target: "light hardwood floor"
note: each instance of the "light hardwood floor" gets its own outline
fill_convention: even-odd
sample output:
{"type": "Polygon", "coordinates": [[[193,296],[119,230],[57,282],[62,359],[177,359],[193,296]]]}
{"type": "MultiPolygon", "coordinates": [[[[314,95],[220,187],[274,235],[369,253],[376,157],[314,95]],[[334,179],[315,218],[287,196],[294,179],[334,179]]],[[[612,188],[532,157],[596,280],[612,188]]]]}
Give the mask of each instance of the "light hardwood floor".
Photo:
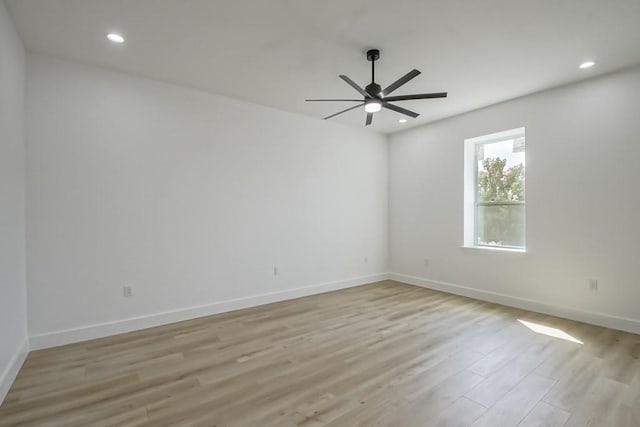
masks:
{"type": "Polygon", "coordinates": [[[640,336],[391,282],[380,283],[233,312],[31,353],[0,410],[0,425],[66,426],[347,426],[370,425],[405,426],[640,426],[640,336]],[[558,329],[584,344],[535,333],[518,320],[558,329]]]}

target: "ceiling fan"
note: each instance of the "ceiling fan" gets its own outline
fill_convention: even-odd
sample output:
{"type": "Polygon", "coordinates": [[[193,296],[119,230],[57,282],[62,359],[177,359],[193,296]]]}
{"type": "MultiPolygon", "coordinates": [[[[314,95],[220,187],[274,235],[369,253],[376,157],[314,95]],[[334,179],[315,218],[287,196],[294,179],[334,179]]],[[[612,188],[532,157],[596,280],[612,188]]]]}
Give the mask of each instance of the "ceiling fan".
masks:
{"type": "Polygon", "coordinates": [[[379,85],[375,83],[375,63],[380,57],[380,51],[377,49],[371,49],[366,52],[367,60],[371,62],[372,78],[372,82],[363,89],[352,80],[345,75],[338,76],[364,97],[362,100],[358,99],[308,99],[304,101],[311,102],[340,101],[345,102],[358,102],[358,105],[353,106],[323,118],[325,120],[357,108],[364,104],[364,108],[367,114],[365,123],[367,126],[371,124],[373,119],[373,114],[384,108],[415,118],[419,116],[419,114],[390,103],[390,102],[410,100],[437,98],[443,98],[447,97],[447,92],[393,96],[388,95],[420,74],[420,71],[414,69],[384,89],[379,85]]]}

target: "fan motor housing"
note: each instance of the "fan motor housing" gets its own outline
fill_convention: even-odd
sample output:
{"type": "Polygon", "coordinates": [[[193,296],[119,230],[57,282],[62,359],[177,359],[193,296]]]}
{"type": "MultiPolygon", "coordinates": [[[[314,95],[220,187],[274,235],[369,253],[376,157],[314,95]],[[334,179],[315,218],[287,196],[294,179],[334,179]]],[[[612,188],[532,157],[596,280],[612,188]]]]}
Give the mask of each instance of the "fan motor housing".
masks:
{"type": "Polygon", "coordinates": [[[365,91],[372,97],[377,98],[379,98],[382,91],[382,89],[380,85],[376,83],[371,83],[365,87],[365,91]]]}

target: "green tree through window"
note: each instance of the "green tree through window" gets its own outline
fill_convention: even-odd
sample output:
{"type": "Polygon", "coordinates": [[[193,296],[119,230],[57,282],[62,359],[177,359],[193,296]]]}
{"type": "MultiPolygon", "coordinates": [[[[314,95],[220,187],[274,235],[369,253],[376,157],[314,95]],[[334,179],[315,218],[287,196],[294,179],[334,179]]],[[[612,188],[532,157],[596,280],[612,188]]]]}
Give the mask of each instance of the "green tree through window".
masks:
{"type": "Polygon", "coordinates": [[[497,157],[481,159],[482,169],[478,170],[477,181],[477,232],[478,244],[485,245],[524,247],[524,196],[525,184],[524,175],[525,169],[522,163],[506,168],[507,159],[497,157]]]}
{"type": "Polygon", "coordinates": [[[515,166],[509,168],[505,171],[507,160],[499,158],[488,158],[483,160],[483,169],[478,172],[479,202],[524,201],[524,165],[521,163],[515,166]]]}

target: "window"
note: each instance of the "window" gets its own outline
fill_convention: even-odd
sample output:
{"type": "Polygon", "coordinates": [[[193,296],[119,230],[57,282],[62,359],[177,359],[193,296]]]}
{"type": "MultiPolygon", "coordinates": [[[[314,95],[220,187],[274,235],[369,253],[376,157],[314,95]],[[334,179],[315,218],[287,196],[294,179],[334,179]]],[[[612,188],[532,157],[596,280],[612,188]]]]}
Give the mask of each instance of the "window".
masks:
{"type": "Polygon", "coordinates": [[[525,128],[520,128],[465,140],[465,168],[464,245],[470,247],[497,248],[519,250],[525,250],[525,128]]]}

